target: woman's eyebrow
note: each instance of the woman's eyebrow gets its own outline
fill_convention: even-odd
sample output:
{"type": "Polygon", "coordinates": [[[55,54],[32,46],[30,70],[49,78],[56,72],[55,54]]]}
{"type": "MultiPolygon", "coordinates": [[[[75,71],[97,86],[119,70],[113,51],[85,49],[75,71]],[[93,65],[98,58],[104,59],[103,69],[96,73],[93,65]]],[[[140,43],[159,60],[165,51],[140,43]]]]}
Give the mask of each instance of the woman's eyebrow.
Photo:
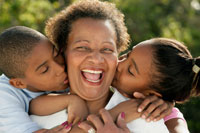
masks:
{"type": "Polygon", "coordinates": [[[85,42],[89,43],[89,41],[87,40],[77,40],[72,43],[75,44],[81,42],[85,42]]]}
{"type": "Polygon", "coordinates": [[[132,57],[131,61],[132,60],[133,65],[135,68],[137,73],[140,75],[140,73],[137,65],[134,59],[132,57]]]}
{"type": "Polygon", "coordinates": [[[111,41],[104,41],[103,43],[109,44],[114,46],[115,43],[111,41]]]}

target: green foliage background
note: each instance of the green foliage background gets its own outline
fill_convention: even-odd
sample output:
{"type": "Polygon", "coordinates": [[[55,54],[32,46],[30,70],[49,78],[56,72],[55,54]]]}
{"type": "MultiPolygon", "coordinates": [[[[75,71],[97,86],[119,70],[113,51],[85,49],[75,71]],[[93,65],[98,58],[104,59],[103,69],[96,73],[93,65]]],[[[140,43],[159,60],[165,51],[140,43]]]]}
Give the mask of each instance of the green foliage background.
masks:
{"type": "MultiPolygon", "coordinates": [[[[200,0],[106,0],[115,3],[118,8],[125,14],[125,19],[127,27],[132,39],[131,46],[132,46],[146,39],[154,37],[166,37],[173,38],[185,43],[189,49],[192,53],[194,57],[198,56],[200,52],[200,0]]],[[[22,25],[30,27],[44,33],[45,22],[49,17],[54,16],[57,12],[61,10],[74,1],[75,0],[0,0],[0,32],[11,26],[22,25]]],[[[188,124],[191,133],[196,133],[200,132],[200,98],[193,98],[188,102],[181,105],[177,105],[182,112],[183,112],[188,124]]]]}

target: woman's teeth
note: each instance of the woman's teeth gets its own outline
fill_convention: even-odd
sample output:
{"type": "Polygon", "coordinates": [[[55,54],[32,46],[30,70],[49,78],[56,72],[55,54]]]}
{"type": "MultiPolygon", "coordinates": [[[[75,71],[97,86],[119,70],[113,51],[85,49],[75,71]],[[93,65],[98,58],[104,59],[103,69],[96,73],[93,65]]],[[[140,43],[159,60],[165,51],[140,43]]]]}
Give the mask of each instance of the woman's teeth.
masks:
{"type": "Polygon", "coordinates": [[[84,77],[85,77],[87,81],[91,82],[96,83],[100,81],[102,77],[102,73],[104,73],[100,70],[92,70],[84,69],[86,70],[82,70],[82,73],[84,77]]]}

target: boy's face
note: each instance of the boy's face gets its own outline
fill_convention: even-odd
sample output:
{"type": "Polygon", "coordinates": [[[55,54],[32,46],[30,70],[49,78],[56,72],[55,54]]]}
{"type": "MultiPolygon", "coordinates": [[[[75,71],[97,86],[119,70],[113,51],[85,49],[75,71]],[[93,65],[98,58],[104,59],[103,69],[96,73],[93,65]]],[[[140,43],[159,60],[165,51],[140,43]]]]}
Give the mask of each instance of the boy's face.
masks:
{"type": "Polygon", "coordinates": [[[132,51],[131,51],[122,57],[120,57],[121,59],[119,62],[117,69],[112,85],[118,89],[121,93],[124,93],[128,95],[128,96],[132,96],[133,92],[140,92],[145,94],[146,91],[149,91],[149,89],[147,89],[150,79],[150,75],[149,75],[152,70],[152,66],[151,68],[152,62],[152,51],[150,46],[148,45],[140,44],[133,48],[132,51]]]}
{"type": "Polygon", "coordinates": [[[37,44],[36,45],[33,49],[31,54],[27,57],[26,61],[27,65],[27,68],[25,72],[25,78],[21,78],[22,83],[26,86],[24,87],[28,89],[31,91],[37,92],[42,91],[50,91],[63,90],[67,88],[68,86],[67,82],[68,84],[67,76],[64,70],[65,69],[64,65],[64,61],[61,55],[56,55],[58,54],[54,46],[47,40],[43,40],[37,44]]]}

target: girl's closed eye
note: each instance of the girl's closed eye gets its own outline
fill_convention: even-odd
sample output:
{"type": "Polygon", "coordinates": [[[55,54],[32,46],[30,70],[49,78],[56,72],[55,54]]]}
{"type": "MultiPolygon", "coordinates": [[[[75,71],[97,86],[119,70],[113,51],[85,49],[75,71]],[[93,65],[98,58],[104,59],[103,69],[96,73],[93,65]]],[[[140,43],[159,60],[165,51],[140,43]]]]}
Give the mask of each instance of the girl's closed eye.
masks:
{"type": "Polygon", "coordinates": [[[132,70],[131,72],[131,65],[129,65],[128,69],[128,73],[132,75],[133,76],[135,76],[133,72],[132,70]]]}
{"type": "Polygon", "coordinates": [[[45,66],[47,67],[44,67],[44,70],[40,73],[42,74],[46,74],[44,73],[48,72],[49,68],[49,66],[45,66]]]}

